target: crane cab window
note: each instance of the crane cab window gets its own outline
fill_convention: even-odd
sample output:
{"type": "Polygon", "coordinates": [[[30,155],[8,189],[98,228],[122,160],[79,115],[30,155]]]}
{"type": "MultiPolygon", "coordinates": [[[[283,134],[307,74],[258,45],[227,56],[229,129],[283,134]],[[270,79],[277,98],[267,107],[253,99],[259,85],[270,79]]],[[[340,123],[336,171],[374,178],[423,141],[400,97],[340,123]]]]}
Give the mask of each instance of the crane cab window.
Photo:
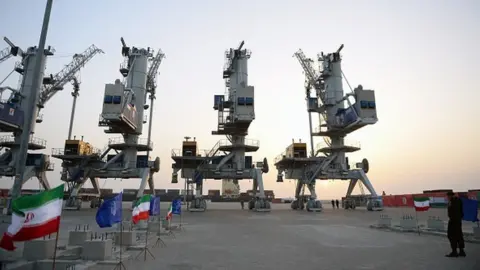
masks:
{"type": "Polygon", "coordinates": [[[113,96],[109,95],[105,95],[104,100],[104,104],[111,104],[113,101],[113,96]]]}
{"type": "Polygon", "coordinates": [[[245,100],[245,105],[249,106],[253,106],[254,101],[253,98],[254,97],[246,97],[245,100]]]}
{"type": "Polygon", "coordinates": [[[121,102],[121,98],[122,100],[121,96],[113,96],[113,104],[120,104],[121,102]]]}
{"type": "Polygon", "coordinates": [[[237,98],[237,105],[245,105],[246,102],[244,97],[241,97],[237,98]]]}

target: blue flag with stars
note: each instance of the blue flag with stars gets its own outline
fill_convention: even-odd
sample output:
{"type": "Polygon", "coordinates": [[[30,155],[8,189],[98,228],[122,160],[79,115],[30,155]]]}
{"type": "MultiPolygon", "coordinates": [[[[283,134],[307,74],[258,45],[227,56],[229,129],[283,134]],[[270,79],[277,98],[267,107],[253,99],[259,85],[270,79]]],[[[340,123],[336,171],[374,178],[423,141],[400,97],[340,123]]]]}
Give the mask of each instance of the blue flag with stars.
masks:
{"type": "Polygon", "coordinates": [[[112,227],[113,225],[122,221],[122,193],[119,193],[118,195],[108,200],[105,200],[99,208],[96,214],[96,221],[100,228],[112,227]]]}
{"type": "Polygon", "coordinates": [[[172,206],[172,214],[179,215],[181,214],[181,199],[175,199],[174,201],[173,199],[172,206]]]}
{"type": "Polygon", "coordinates": [[[156,196],[154,197],[152,196],[150,203],[150,215],[152,216],[156,216],[160,214],[160,196],[156,196]]]}

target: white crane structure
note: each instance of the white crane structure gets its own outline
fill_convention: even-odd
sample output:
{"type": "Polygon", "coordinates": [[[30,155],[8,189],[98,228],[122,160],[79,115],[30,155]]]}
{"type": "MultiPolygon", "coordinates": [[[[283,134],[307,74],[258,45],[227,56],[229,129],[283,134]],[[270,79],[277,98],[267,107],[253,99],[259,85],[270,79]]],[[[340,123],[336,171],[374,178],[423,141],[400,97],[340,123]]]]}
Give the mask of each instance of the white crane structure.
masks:
{"type": "MultiPolygon", "coordinates": [[[[6,38],[3,39],[11,46],[11,55],[17,55],[22,57],[21,62],[16,63],[14,70],[20,74],[20,81],[18,89],[8,86],[4,87],[0,87],[0,91],[3,99],[3,93],[7,90],[10,92],[8,98],[0,100],[0,131],[3,132],[13,133],[9,135],[0,136],[0,148],[5,149],[0,156],[0,176],[9,177],[13,177],[18,173],[16,168],[20,153],[20,142],[25,121],[31,121],[32,125],[32,135],[34,132],[35,123],[42,123],[42,117],[38,113],[39,109],[44,107],[49,99],[62,89],[66,83],[74,79],[82,67],[96,55],[102,51],[93,45],[83,53],[75,55],[73,61],[69,64],[57,74],[44,77],[40,93],[40,101],[33,109],[32,120],[25,111],[30,111],[27,100],[32,98],[33,78],[33,70],[38,57],[38,51],[37,47],[30,47],[23,51],[6,38]],[[44,99],[41,97],[49,97],[44,99]]],[[[25,170],[21,176],[22,182],[20,185],[14,185],[16,190],[11,189],[10,194],[14,193],[18,195],[23,184],[33,177],[37,177],[40,183],[44,189],[49,189],[50,185],[46,177],[46,171],[53,171],[53,163],[50,162],[50,156],[40,153],[28,153],[27,157],[25,170]]],[[[28,150],[41,150],[46,148],[46,141],[42,139],[31,136],[28,145],[28,150]]],[[[53,55],[54,51],[50,46],[44,50],[44,56],[49,56],[53,55]]],[[[43,77],[46,61],[45,59],[41,64],[41,77],[43,77]]]]}
{"type": "Polygon", "coordinates": [[[250,210],[261,211],[270,211],[270,204],[265,197],[262,174],[268,172],[268,166],[266,158],[261,162],[257,162],[254,166],[251,156],[244,156],[248,152],[256,152],[259,148],[259,141],[246,139],[250,125],[255,118],[254,103],[254,87],[248,84],[248,60],[252,53],[248,50],[243,48],[244,42],[243,40],[237,49],[232,48],[225,52],[226,61],[223,73],[227,95],[214,95],[214,110],[218,110],[218,123],[217,130],[212,131],[212,135],[223,135],[228,138],[218,141],[210,151],[198,151],[196,141],[188,141],[189,137],[184,141],[182,150],[172,150],[173,167],[172,183],[178,183],[178,172],[181,171],[182,175],[189,183],[195,185],[195,191],[194,198],[189,207],[189,211],[205,211],[207,206],[202,194],[203,190],[203,180],[208,179],[220,180],[229,178],[235,182],[244,179],[253,179],[253,197],[248,205],[250,210]]]}
{"type": "Polygon", "coordinates": [[[344,140],[347,135],[364,126],[374,124],[378,121],[377,116],[374,91],[365,89],[360,85],[344,96],[343,83],[344,76],[341,66],[341,57],[340,52],[343,48],[342,44],[337,51],[326,55],[322,53],[318,55],[319,72],[313,66],[314,61],[307,58],[301,50],[297,51],[294,55],[302,66],[306,79],[306,97],[310,128],[310,155],[308,155],[306,143],[294,143],[288,147],[286,151],[276,158],[275,165],[278,171],[277,182],[283,182],[283,177],[296,180],[295,200],[291,204],[292,210],[304,209],[306,204],[307,211],[321,211],[322,206],[316,195],[315,188],[316,180],[327,180],[334,179],[350,181],[346,195],[347,200],[358,182],[362,183],[371,194],[368,198],[367,210],[382,210],[381,198],[377,194],[367,175],[369,168],[367,159],[363,159],[362,163],[357,163],[355,169],[350,168],[349,162],[346,153],[358,151],[361,147],[357,144],[351,146],[344,140]],[[319,115],[319,122],[314,130],[312,122],[312,113],[319,115]],[[324,141],[314,147],[314,136],[323,137],[324,141]],[[301,193],[307,186],[311,195],[306,199],[301,193]],[[350,99],[354,100],[353,105],[350,99]]]}
{"type": "MultiPolygon", "coordinates": [[[[76,210],[81,208],[81,196],[80,191],[86,181],[90,179],[96,196],[91,203],[91,208],[99,206],[100,188],[98,182],[99,178],[131,179],[136,178],[142,179],[137,194],[138,198],[142,196],[147,183],[153,193],[154,189],[153,174],[160,170],[160,159],[150,160],[149,153],[154,147],[151,141],[152,115],[156,89],[156,80],[160,64],[165,55],[160,49],[154,57],[154,51],[149,48],[128,47],[122,37],[122,54],[126,60],[120,67],[120,72],[124,78],[122,82],[119,78],[112,84],[106,84],[103,101],[103,106],[98,125],[102,127],[109,127],[104,131],[108,134],[122,134],[122,138],[110,138],[104,152],[93,147],[88,143],[75,138],[66,140],[65,149],[52,149],[52,156],[63,160],[62,180],[69,183],[70,195],[66,205],[66,209],[76,210]],[[138,137],[143,134],[143,124],[148,121],[143,112],[150,109],[150,115],[148,133],[148,138],[144,139],[138,137]],[[138,155],[139,152],[147,152],[147,155],[138,155]],[[149,93],[150,105],[146,104],[149,93]],[[114,154],[108,155],[113,150],[114,154]]],[[[73,106],[70,128],[72,128],[75,108],[73,106]]]]}

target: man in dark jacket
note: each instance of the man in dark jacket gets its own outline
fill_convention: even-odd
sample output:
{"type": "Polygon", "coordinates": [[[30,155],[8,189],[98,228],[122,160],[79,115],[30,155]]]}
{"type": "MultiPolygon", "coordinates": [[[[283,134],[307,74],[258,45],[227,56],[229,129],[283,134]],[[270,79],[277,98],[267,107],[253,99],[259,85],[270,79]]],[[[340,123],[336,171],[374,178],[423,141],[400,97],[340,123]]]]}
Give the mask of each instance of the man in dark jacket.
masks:
{"type": "Polygon", "coordinates": [[[448,224],[447,235],[451,246],[452,252],[446,255],[448,257],[459,257],[457,256],[465,257],[466,255],[464,248],[465,247],[464,242],[462,229],[463,207],[462,202],[459,197],[454,196],[453,192],[449,191],[447,194],[448,198],[448,215],[449,219],[448,224]],[[460,250],[457,253],[457,247],[460,250]]]}
{"type": "Polygon", "coordinates": [[[335,202],[332,198],[331,202],[333,210],[334,208],[335,210],[335,202]]]}

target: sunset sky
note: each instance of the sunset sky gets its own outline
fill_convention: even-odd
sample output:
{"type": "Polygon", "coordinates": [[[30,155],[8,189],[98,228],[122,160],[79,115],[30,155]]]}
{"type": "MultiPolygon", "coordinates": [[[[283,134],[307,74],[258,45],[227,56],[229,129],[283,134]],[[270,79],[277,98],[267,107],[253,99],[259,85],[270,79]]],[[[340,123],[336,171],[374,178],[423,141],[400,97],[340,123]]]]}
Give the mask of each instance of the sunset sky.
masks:
{"type": "MultiPolygon", "coordinates": [[[[308,141],[308,121],[304,99],[303,76],[301,67],[292,55],[300,48],[312,58],[321,51],[332,52],[341,44],[346,44],[342,52],[344,73],[353,87],[361,84],[367,89],[375,89],[379,122],[354,133],[347,138],[361,142],[362,150],[350,156],[350,161],[359,161],[366,156],[370,163],[369,177],[378,193],[394,194],[420,192],[425,189],[452,188],[459,191],[480,188],[480,167],[478,161],[480,130],[477,118],[480,114],[478,82],[480,71],[480,2],[474,0],[442,1],[393,1],[330,1],[312,0],[284,1],[262,0],[228,1],[210,0],[200,1],[120,0],[84,1],[55,0],[46,44],[56,48],[56,55],[48,58],[47,73],[56,73],[71,60],[74,53],[81,53],[92,43],[104,50],[106,54],[97,56],[81,70],[81,92],[77,105],[74,133],[102,149],[109,138],[98,125],[98,117],[101,111],[105,83],[113,83],[120,75],[118,68],[122,61],[120,36],[131,46],[161,48],[167,56],[160,68],[153,128],[154,156],[161,157],[161,170],[155,177],[156,188],[182,188],[183,184],[171,184],[171,148],[180,148],[184,136],[196,137],[201,149],[209,149],[223,137],[210,135],[217,125],[217,113],[212,108],[214,94],[224,94],[222,74],[225,50],[245,39],[245,47],[252,51],[249,67],[249,84],[255,86],[256,118],[251,127],[249,138],[260,140],[260,149],[254,156],[257,161],[266,157],[270,162],[286,148],[293,138],[308,141]]],[[[0,12],[0,36],[6,36],[21,47],[37,45],[46,1],[20,0],[3,0],[0,12]]],[[[48,141],[46,153],[50,154],[52,148],[62,148],[67,135],[72,99],[69,85],[49,102],[44,110],[44,123],[37,125],[35,135],[48,141]]],[[[345,195],[348,183],[325,181],[317,184],[318,196],[324,200],[345,195]]],[[[294,196],[294,182],[275,183],[277,171],[273,168],[265,177],[266,189],[274,189],[277,196],[294,196]]],[[[12,58],[0,65],[0,82],[12,70],[17,59],[12,58]]],[[[51,185],[60,184],[60,162],[56,160],[56,171],[48,174],[51,185]]],[[[123,188],[138,188],[139,180],[132,179],[120,181],[123,188]]],[[[99,180],[104,188],[117,188],[119,180],[99,180]]],[[[220,181],[208,180],[205,189],[220,189],[220,181]]],[[[12,76],[3,85],[18,87],[18,76],[12,76]]],[[[12,179],[3,179],[2,188],[11,187],[12,179]]],[[[37,180],[30,180],[26,188],[38,188],[37,180]]],[[[240,183],[243,190],[251,187],[251,180],[240,183]]],[[[0,49],[8,45],[0,41],[0,49]]]]}

